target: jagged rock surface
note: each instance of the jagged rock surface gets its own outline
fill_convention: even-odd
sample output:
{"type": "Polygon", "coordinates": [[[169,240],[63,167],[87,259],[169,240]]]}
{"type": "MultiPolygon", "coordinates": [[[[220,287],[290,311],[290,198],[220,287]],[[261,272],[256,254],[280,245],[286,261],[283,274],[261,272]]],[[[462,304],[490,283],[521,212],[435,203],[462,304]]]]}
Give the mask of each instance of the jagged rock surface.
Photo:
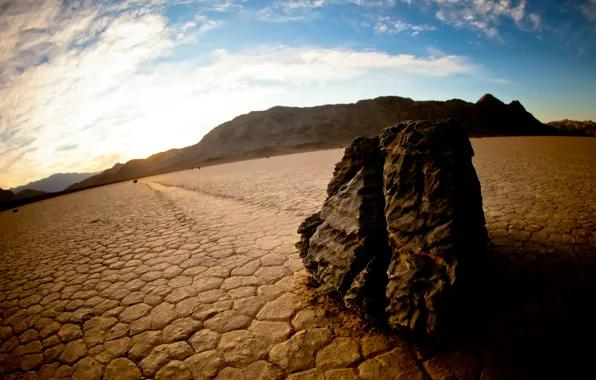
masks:
{"type": "MultiPolygon", "coordinates": [[[[374,288],[377,281],[369,279],[379,272],[377,268],[388,259],[382,187],[383,158],[380,150],[378,137],[356,139],[346,150],[345,156],[336,166],[333,178],[329,184],[327,191],[328,197],[319,214],[315,214],[301,225],[300,231],[304,231],[307,224],[311,227],[308,234],[302,232],[302,239],[299,247],[306,267],[324,292],[338,292],[343,296],[347,306],[361,312],[367,319],[376,319],[375,311],[383,308],[376,304],[386,299],[382,295],[383,290],[374,288]],[[317,226],[313,229],[313,220],[317,220],[317,226]]],[[[385,270],[380,270],[382,277],[385,270]]]]}
{"type": "Polygon", "coordinates": [[[451,307],[463,296],[458,286],[464,287],[473,276],[468,275],[481,263],[487,241],[480,187],[471,159],[473,155],[466,128],[452,119],[439,122],[407,122],[384,130],[380,137],[357,138],[346,150],[344,157],[337,165],[327,190],[328,196],[320,212],[305,220],[300,227],[301,241],[297,244],[306,268],[324,292],[338,293],[348,307],[357,311],[367,320],[385,323],[396,330],[403,327],[437,336],[451,307]]]}
{"type": "Polygon", "coordinates": [[[452,288],[458,283],[471,271],[477,267],[487,243],[487,236],[479,181],[472,163],[473,150],[467,136],[466,128],[452,120],[437,123],[423,122],[404,124],[383,131],[380,142],[385,159],[384,174],[385,215],[392,257],[388,272],[389,281],[387,287],[389,325],[394,328],[404,326],[431,334],[439,329],[440,318],[451,304],[451,297],[459,290],[452,288]]]}

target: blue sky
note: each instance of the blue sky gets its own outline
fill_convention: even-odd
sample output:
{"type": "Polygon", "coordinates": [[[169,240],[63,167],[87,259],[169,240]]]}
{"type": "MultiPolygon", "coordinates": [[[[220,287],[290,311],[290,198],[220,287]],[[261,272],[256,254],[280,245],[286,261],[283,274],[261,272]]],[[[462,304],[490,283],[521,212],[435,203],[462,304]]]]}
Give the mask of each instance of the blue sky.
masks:
{"type": "Polygon", "coordinates": [[[506,102],[519,99],[530,112],[543,122],[562,119],[596,120],[596,0],[391,0],[294,0],[290,1],[138,0],[101,1],[97,0],[0,0],[0,188],[12,187],[59,172],[96,171],[133,158],[141,158],[160,151],[194,144],[213,127],[242,113],[278,105],[304,106],[355,101],[385,95],[396,95],[420,100],[460,98],[472,102],[489,92],[506,102]]]}

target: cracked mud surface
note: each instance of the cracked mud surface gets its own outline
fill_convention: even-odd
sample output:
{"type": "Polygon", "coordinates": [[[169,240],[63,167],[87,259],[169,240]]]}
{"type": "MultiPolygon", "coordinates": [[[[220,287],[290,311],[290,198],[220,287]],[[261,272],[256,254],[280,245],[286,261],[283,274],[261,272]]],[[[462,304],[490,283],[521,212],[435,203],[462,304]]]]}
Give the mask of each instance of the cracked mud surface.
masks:
{"type": "Polygon", "coordinates": [[[590,373],[596,335],[592,320],[596,307],[594,299],[596,264],[596,138],[515,138],[472,139],[477,154],[473,161],[481,181],[494,270],[494,291],[486,296],[493,309],[489,320],[457,339],[441,342],[423,342],[368,328],[330,302],[317,303],[318,296],[308,287],[305,272],[295,248],[297,224],[321,206],[335,163],[342,157],[340,149],[207,167],[97,188],[21,207],[18,213],[0,212],[0,378],[144,379],[375,379],[446,378],[469,379],[580,377],[590,373]]]}

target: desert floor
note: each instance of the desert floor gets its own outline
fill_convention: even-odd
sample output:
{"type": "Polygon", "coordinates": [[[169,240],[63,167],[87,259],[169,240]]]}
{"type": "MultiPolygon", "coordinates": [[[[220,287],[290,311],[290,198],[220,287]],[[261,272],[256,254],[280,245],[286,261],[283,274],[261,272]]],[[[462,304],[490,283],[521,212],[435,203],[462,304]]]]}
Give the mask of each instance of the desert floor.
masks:
{"type": "Polygon", "coordinates": [[[469,302],[488,305],[485,319],[441,343],[374,330],[311,289],[295,247],[298,223],[320,208],[333,168],[344,152],[333,150],[255,160],[172,173],[75,193],[0,213],[0,378],[143,379],[347,379],[450,378],[465,379],[593,377],[596,331],[596,139],[555,137],[472,138],[476,154],[474,161],[482,186],[485,214],[491,239],[490,258],[494,274],[486,278],[491,287],[484,297],[469,302]]]}

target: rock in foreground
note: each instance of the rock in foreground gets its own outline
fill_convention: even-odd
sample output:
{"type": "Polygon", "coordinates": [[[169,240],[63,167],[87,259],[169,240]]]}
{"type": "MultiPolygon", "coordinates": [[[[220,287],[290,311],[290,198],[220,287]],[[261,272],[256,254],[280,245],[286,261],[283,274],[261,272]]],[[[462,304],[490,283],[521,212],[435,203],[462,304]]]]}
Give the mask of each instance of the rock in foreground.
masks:
{"type": "Polygon", "coordinates": [[[485,255],[487,237],[479,182],[472,161],[473,152],[465,127],[452,119],[438,122],[424,121],[402,123],[384,130],[380,136],[356,139],[346,150],[343,158],[337,165],[327,190],[328,195],[320,212],[306,219],[297,230],[303,236],[297,245],[306,268],[324,292],[339,294],[347,307],[358,312],[364,319],[396,329],[406,328],[437,336],[445,326],[449,316],[461,308],[467,286],[473,286],[474,275],[485,255]]]}

